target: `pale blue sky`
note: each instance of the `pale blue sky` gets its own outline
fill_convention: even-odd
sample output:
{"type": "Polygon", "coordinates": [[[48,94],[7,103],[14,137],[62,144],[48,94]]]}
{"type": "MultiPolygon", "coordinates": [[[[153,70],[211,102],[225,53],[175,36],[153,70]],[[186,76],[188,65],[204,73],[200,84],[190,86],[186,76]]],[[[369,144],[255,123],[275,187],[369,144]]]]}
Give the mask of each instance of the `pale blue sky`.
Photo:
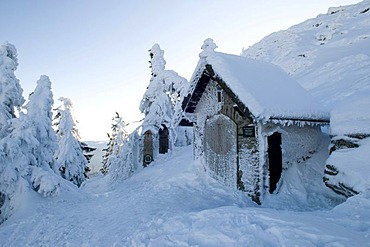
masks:
{"type": "Polygon", "coordinates": [[[358,0],[269,0],[261,1],[239,0],[156,0],[140,0],[136,1],[114,0],[65,0],[61,1],[51,0],[0,0],[0,43],[7,41],[17,46],[19,65],[16,75],[20,79],[26,99],[42,73],[48,75],[52,82],[55,102],[61,96],[70,98],[74,102],[76,119],[80,122],[78,126],[83,140],[106,140],[106,133],[110,131],[111,120],[116,110],[129,122],[140,119],[138,107],[150,79],[149,59],[148,50],[157,42],[165,52],[166,68],[174,70],[189,80],[197,62],[201,46],[205,38],[213,38],[218,47],[218,51],[237,54],[270,33],[284,29],[322,13],[326,13],[329,7],[356,3],[358,0]]]}

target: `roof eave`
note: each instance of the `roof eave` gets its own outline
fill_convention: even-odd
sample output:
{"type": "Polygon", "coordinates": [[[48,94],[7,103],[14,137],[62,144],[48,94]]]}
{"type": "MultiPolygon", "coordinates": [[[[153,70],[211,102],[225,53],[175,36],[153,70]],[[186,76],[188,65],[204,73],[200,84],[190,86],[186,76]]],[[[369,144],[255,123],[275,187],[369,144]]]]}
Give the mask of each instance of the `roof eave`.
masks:
{"type": "Polygon", "coordinates": [[[304,118],[286,117],[269,117],[267,121],[289,121],[306,123],[318,125],[329,125],[330,123],[330,119],[324,118],[312,119],[314,118],[304,118]]]}

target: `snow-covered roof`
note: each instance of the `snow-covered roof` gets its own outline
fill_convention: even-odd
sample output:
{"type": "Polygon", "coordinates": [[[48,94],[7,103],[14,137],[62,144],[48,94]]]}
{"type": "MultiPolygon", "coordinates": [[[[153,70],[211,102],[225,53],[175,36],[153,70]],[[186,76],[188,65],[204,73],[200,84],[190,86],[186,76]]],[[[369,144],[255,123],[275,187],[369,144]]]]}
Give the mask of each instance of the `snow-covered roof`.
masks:
{"type": "Polygon", "coordinates": [[[190,82],[190,93],[185,111],[189,104],[195,92],[204,71],[211,66],[213,75],[212,77],[222,81],[238,100],[242,102],[256,118],[265,120],[274,119],[320,121],[329,121],[329,112],[322,107],[311,95],[281,69],[275,65],[265,62],[234,55],[217,52],[210,50],[205,50],[200,53],[200,60],[190,82]]]}

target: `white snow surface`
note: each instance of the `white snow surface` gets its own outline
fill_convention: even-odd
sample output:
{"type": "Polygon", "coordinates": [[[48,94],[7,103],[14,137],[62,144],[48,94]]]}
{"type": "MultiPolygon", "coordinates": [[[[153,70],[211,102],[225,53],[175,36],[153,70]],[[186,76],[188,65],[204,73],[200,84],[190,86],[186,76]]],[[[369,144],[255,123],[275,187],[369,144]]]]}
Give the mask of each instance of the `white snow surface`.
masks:
{"type": "Polygon", "coordinates": [[[331,176],[330,180],[332,184],[337,184],[341,183],[346,182],[346,186],[349,186],[358,192],[370,193],[370,181],[369,177],[370,173],[369,156],[370,138],[365,138],[365,139],[358,141],[359,146],[358,148],[342,149],[337,150],[331,154],[326,164],[335,165],[339,173],[335,176],[331,176]]]}
{"type": "Polygon", "coordinates": [[[347,98],[338,103],[337,107],[332,110],[331,125],[331,132],[336,135],[355,134],[370,133],[370,89],[368,90],[361,90],[360,92],[356,92],[356,96],[347,98]]]}
{"type": "MultiPolygon", "coordinates": [[[[325,148],[303,163],[295,164],[284,172],[284,179],[279,183],[280,189],[278,194],[267,195],[262,206],[256,205],[242,192],[224,187],[203,173],[193,161],[192,147],[173,149],[169,155],[160,155],[154,163],[125,180],[112,183],[108,176],[89,179],[80,190],[67,181],[61,180],[60,195],[48,199],[31,190],[24,191],[19,199],[21,206],[10,218],[0,225],[0,246],[286,246],[370,246],[370,196],[368,179],[369,141],[364,138],[357,149],[337,150],[330,158],[341,168],[338,179],[347,178],[361,193],[343,202],[322,184],[322,179],[325,162],[328,156],[325,148]],[[355,162],[359,167],[351,167],[355,162]]],[[[369,89],[369,71],[370,57],[369,40],[370,26],[369,13],[370,1],[366,0],[357,5],[330,9],[329,13],[295,26],[290,29],[273,34],[249,50],[247,55],[278,64],[325,105],[332,110],[332,131],[339,133],[369,133],[368,115],[369,89]]],[[[225,81],[233,83],[234,78],[227,78],[228,74],[220,70],[220,75],[225,81]]]]}
{"type": "MultiPolygon", "coordinates": [[[[321,14],[314,18],[307,20],[288,29],[271,34],[247,49],[243,51],[243,56],[273,63],[281,67],[296,80],[324,105],[330,110],[330,129],[331,135],[344,138],[349,135],[362,134],[370,135],[370,0],[365,0],[353,5],[330,8],[326,14],[321,14]]],[[[335,166],[340,171],[331,182],[336,183],[343,183],[354,188],[360,192],[365,192],[370,189],[369,179],[370,141],[361,141],[359,149],[336,150],[331,156],[327,163],[335,166]]]]}
{"type": "Polygon", "coordinates": [[[212,51],[203,51],[199,56],[207,61],[199,63],[200,67],[195,70],[202,70],[205,63],[211,65],[216,75],[220,77],[240,100],[244,103],[255,117],[267,120],[273,118],[312,120],[329,120],[329,114],[320,103],[319,103],[304,89],[281,69],[273,64],[248,58],[212,51]]]}
{"type": "MultiPolygon", "coordinates": [[[[314,204],[321,207],[313,209],[305,198],[309,193],[302,190],[300,186],[310,187],[309,181],[305,184],[298,181],[286,181],[279,195],[271,195],[267,207],[257,206],[242,192],[226,188],[197,170],[192,159],[192,146],[173,150],[169,155],[163,155],[147,168],[136,174],[127,180],[111,184],[108,176],[96,178],[85,183],[81,191],[64,181],[60,196],[52,198],[42,198],[34,193],[25,198],[23,208],[17,212],[0,226],[0,246],[370,246],[370,204],[369,195],[356,196],[333,208],[318,200],[314,204]],[[301,204],[298,211],[293,208],[299,200],[301,204]],[[291,191],[300,191],[299,196],[291,191]]],[[[310,160],[318,163],[321,154],[310,160]]],[[[312,198],[318,191],[310,191],[312,198]]],[[[298,166],[294,172],[303,172],[298,166]]],[[[316,188],[321,187],[315,183],[316,188]]]]}
{"type": "Polygon", "coordinates": [[[314,18],[307,20],[288,29],[273,33],[242,52],[243,56],[254,59],[270,62],[279,66],[296,80],[325,106],[331,111],[331,126],[333,135],[369,133],[370,120],[369,116],[370,94],[370,0],[365,0],[357,4],[332,8],[325,14],[321,14],[314,18]]]}

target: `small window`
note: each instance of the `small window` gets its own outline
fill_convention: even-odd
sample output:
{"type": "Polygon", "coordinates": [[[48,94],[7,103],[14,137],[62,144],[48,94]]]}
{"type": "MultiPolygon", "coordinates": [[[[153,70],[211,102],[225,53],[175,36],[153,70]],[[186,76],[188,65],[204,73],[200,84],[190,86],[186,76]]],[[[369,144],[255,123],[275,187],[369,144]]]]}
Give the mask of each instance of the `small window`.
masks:
{"type": "Polygon", "coordinates": [[[222,93],[219,89],[217,92],[217,96],[218,102],[222,102],[222,93]]]}

